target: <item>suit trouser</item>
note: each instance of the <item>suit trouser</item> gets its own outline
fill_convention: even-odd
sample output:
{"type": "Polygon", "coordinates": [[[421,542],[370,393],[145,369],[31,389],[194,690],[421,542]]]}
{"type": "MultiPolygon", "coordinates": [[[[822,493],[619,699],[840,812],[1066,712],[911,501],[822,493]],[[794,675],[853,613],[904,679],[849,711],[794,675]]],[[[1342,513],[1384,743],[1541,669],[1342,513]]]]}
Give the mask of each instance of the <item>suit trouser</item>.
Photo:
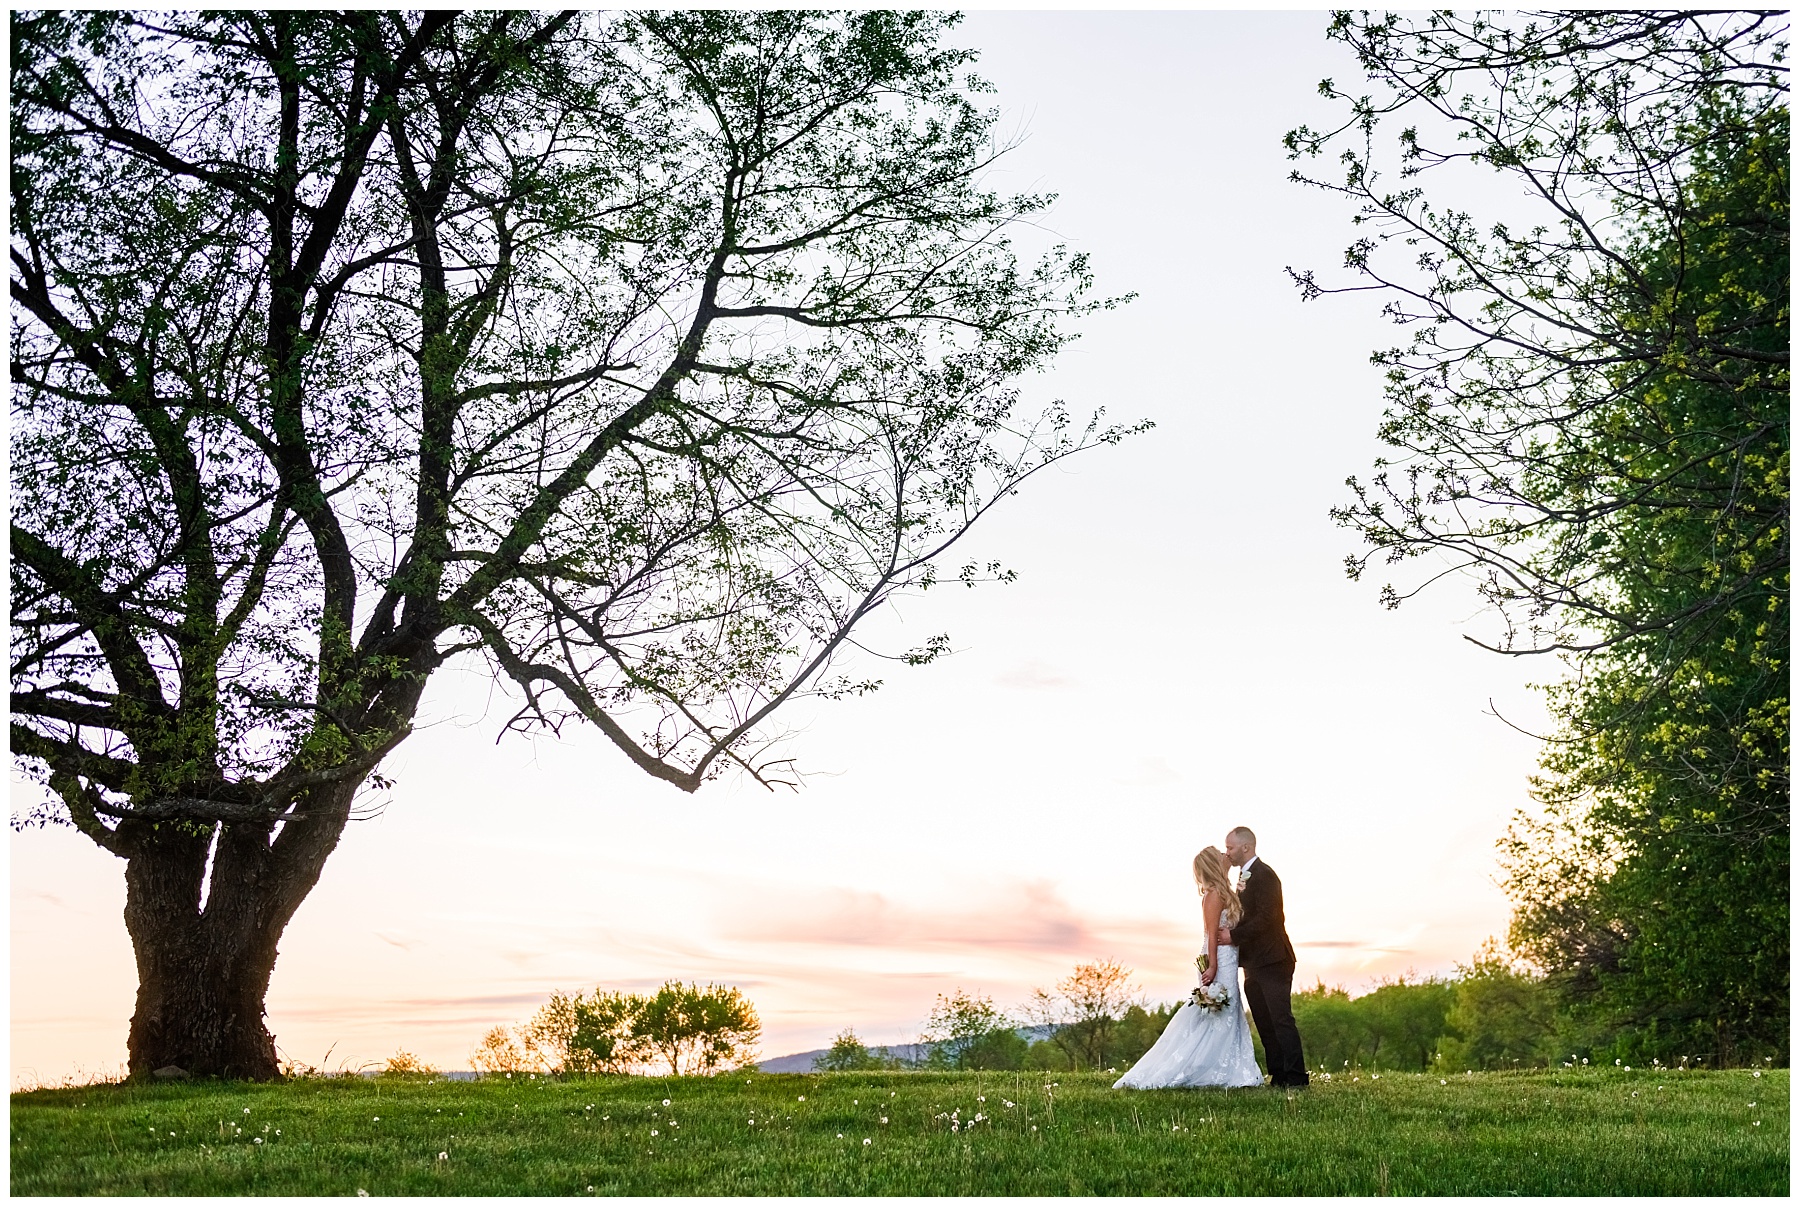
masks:
{"type": "Polygon", "coordinates": [[[1244,993],[1265,1052],[1272,1084],[1276,1086],[1303,1086],[1309,1083],[1299,1032],[1293,1016],[1290,1000],[1294,970],[1291,966],[1275,965],[1245,969],[1244,993]]]}

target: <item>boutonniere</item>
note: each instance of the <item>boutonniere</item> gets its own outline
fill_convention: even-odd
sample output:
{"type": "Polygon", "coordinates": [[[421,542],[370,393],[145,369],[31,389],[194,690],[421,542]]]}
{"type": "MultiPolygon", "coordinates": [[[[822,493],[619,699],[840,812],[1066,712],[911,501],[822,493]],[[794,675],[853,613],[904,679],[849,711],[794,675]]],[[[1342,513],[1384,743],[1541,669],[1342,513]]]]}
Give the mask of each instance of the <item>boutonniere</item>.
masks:
{"type": "Polygon", "coordinates": [[[1252,875],[1251,870],[1246,868],[1240,870],[1237,892],[1242,893],[1250,881],[1252,875]]]}

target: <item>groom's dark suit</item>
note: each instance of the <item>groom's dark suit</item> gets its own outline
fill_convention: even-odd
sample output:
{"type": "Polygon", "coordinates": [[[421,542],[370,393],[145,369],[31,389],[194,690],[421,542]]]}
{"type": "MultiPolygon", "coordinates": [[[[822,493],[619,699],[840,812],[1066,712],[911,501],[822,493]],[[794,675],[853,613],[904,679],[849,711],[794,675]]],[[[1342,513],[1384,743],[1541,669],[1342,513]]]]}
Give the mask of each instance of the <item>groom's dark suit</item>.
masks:
{"type": "Polygon", "coordinates": [[[1281,881],[1267,864],[1257,858],[1249,867],[1248,878],[1239,890],[1244,916],[1230,930],[1244,974],[1246,999],[1264,1048],[1272,1083],[1278,1087],[1303,1086],[1309,1084],[1300,1037],[1292,1012],[1290,998],[1296,958],[1286,930],[1281,881]]]}

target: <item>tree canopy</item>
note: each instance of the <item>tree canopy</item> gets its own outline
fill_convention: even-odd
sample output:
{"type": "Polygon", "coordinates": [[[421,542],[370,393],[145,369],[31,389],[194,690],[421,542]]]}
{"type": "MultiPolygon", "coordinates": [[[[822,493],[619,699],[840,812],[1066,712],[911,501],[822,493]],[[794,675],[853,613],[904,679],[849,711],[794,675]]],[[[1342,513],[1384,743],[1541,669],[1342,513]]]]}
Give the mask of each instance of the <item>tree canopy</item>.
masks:
{"type": "MultiPolygon", "coordinates": [[[[1468,571],[1502,623],[1490,649],[1562,655],[1569,678],[1547,689],[1557,731],[1547,737],[1537,812],[1520,815],[1505,845],[1516,945],[1570,994],[1655,1049],[1676,1034],[1727,1059],[1784,1040],[1787,1014],[1789,447],[1789,133],[1784,13],[1583,12],[1464,17],[1335,15],[1330,35],[1354,49],[1376,92],[1354,97],[1327,81],[1320,91],[1350,107],[1341,126],[1287,136],[1296,158],[1340,148],[1341,179],[1295,177],[1353,199],[1366,234],[1349,247],[1345,263],[1413,336],[1373,358],[1386,372],[1388,409],[1380,436],[1395,451],[1334,515],[1366,540],[1349,571],[1431,557],[1429,581],[1468,571]]],[[[1337,289],[1309,272],[1294,274],[1309,298],[1337,289]]],[[[1419,587],[1386,587],[1390,607],[1419,587]]]]}
{"type": "MultiPolygon", "coordinates": [[[[1045,464],[1124,433],[1019,406],[1017,379],[1047,365],[1094,302],[1086,260],[1061,249],[1022,259],[1007,232],[1049,199],[992,193],[982,175],[999,153],[970,52],[942,44],[954,16],[890,12],[495,13],[287,12],[13,14],[12,748],[59,802],[35,820],[67,821],[127,863],[128,921],[149,979],[141,989],[131,1060],[270,1073],[267,1035],[226,1042],[195,1032],[259,1012],[276,939],[337,843],[360,788],[408,732],[432,673],[456,661],[484,663],[513,693],[515,730],[591,723],[646,773],[690,792],[730,766],[771,785],[788,777],[773,714],[800,696],[855,696],[879,682],[839,664],[854,628],[897,592],[1002,572],[945,560],[968,526],[1045,464]],[[231,1008],[164,1002],[176,984],[240,986],[231,1008]]],[[[924,663],[948,648],[939,637],[899,657],[924,663]]]]}

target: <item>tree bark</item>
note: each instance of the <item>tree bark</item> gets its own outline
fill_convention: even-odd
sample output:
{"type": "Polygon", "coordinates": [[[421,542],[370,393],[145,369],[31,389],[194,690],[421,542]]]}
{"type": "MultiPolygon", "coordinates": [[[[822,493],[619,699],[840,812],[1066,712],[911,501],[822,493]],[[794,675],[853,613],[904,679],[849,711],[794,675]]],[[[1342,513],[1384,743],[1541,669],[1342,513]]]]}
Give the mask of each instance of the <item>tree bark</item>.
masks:
{"type": "Polygon", "coordinates": [[[357,784],[313,791],[302,812],[276,832],[273,824],[220,823],[212,829],[185,823],[135,823],[126,871],[127,895],[124,917],[136,957],[139,987],[128,1039],[129,1075],[140,1079],[173,1064],[191,1075],[266,1081],[281,1077],[274,1041],[264,1022],[266,996],[281,936],[298,907],[317,882],[323,863],[341,836],[357,784]],[[207,855],[217,836],[208,877],[207,855]],[[202,905],[202,884],[211,885],[202,905]]]}

